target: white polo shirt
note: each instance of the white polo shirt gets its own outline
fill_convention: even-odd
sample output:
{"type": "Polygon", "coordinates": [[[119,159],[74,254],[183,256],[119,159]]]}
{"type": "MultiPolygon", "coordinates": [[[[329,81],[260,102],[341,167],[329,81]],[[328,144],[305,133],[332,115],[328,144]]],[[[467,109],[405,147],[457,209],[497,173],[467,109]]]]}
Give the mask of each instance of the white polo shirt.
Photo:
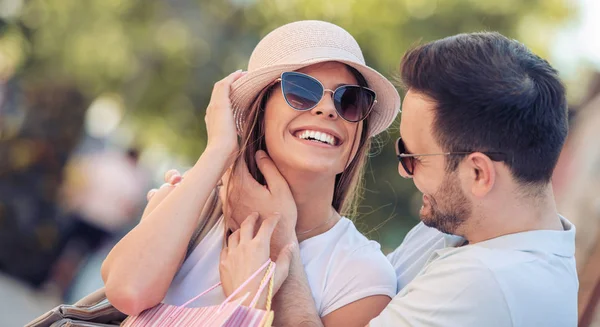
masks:
{"type": "MultiPolygon", "coordinates": [[[[564,231],[539,230],[507,235],[483,242],[458,247],[452,246],[433,251],[423,250],[432,254],[416,277],[401,289],[399,293],[377,318],[370,321],[370,326],[495,326],[528,327],[533,326],[564,327],[577,325],[577,301],[578,281],[574,257],[575,247],[575,227],[567,220],[561,217],[564,231]]],[[[388,256],[397,270],[401,269],[394,259],[404,260],[408,257],[415,257],[418,240],[422,239],[434,248],[442,243],[452,243],[456,238],[449,238],[440,233],[436,236],[423,225],[413,233],[398,250],[388,256]]],[[[406,276],[398,283],[402,283],[413,277],[406,276]]]]}

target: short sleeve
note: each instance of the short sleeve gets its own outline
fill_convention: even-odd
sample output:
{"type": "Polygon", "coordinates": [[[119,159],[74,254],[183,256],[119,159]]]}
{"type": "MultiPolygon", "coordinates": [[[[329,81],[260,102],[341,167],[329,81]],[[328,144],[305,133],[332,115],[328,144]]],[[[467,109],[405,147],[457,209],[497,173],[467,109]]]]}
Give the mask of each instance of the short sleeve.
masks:
{"type": "Polygon", "coordinates": [[[397,295],[381,314],[370,322],[370,326],[374,327],[379,326],[462,326],[466,327],[485,326],[513,326],[511,314],[502,289],[491,271],[476,259],[470,258],[463,258],[459,260],[443,260],[430,265],[425,272],[417,277],[401,292],[397,295]]]}
{"type": "Polygon", "coordinates": [[[324,293],[323,305],[320,314],[323,317],[332,312],[346,305],[366,297],[378,295],[384,295],[393,298],[396,294],[396,276],[393,268],[385,256],[383,255],[377,242],[371,241],[369,243],[359,248],[346,257],[340,264],[332,264],[335,268],[327,277],[327,288],[324,293]]]}
{"type": "Polygon", "coordinates": [[[435,228],[427,227],[421,222],[411,229],[404,239],[401,245],[395,250],[387,255],[388,260],[390,261],[396,272],[398,283],[398,290],[400,290],[417,276],[426,264],[433,253],[448,246],[454,246],[464,240],[460,237],[443,234],[435,228]]]}

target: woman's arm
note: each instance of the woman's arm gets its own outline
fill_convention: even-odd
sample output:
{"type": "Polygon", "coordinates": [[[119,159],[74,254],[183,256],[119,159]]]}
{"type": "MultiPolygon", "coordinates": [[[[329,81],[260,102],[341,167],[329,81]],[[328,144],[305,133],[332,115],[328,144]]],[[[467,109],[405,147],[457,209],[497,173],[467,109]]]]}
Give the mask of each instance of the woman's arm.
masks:
{"type": "Polygon", "coordinates": [[[110,302],[119,310],[130,315],[135,315],[146,309],[159,303],[164,297],[185,255],[188,243],[198,223],[198,218],[209,196],[224,172],[230,165],[237,150],[237,137],[229,97],[230,85],[243,74],[239,71],[230,75],[216,84],[207,110],[206,119],[208,135],[208,145],[194,166],[188,171],[184,180],[176,187],[171,190],[162,201],[145,216],[143,220],[122,239],[112,250],[104,262],[101,270],[106,289],[106,294],[110,302]]]}

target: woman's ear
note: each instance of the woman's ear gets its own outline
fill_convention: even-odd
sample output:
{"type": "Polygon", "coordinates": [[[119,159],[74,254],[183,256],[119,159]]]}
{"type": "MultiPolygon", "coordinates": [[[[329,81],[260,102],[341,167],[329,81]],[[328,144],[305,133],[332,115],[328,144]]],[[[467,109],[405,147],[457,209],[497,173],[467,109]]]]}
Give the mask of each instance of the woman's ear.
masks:
{"type": "Polygon", "coordinates": [[[491,191],[496,181],[496,170],[493,161],[487,156],[480,152],[476,152],[469,155],[465,161],[465,168],[469,170],[469,175],[468,173],[472,194],[477,197],[484,197],[491,191]]]}

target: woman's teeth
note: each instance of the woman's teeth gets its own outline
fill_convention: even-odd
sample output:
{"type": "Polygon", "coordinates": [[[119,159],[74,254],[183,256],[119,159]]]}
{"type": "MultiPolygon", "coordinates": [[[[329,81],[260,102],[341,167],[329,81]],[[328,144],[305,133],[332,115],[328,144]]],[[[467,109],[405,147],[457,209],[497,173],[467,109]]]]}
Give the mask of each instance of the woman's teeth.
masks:
{"type": "Polygon", "coordinates": [[[297,133],[297,137],[301,139],[312,140],[317,141],[328,144],[334,146],[335,146],[336,141],[335,137],[329,134],[323,132],[307,130],[305,130],[297,133]]]}

